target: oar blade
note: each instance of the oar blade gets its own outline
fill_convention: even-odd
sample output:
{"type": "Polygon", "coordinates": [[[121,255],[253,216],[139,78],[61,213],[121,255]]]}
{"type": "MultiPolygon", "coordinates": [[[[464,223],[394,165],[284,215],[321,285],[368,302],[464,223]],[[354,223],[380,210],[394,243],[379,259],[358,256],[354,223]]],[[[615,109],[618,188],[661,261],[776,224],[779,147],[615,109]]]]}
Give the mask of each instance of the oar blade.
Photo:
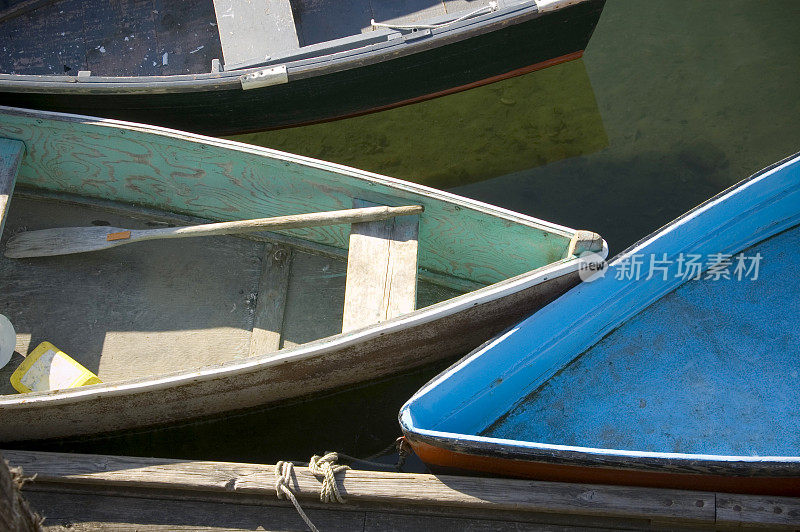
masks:
{"type": "Polygon", "coordinates": [[[10,258],[18,258],[52,256],[80,253],[104,249],[126,243],[126,238],[109,239],[108,234],[125,236],[130,230],[120,228],[105,226],[79,227],[57,228],[22,232],[15,235],[7,242],[4,255],[10,258]]]}

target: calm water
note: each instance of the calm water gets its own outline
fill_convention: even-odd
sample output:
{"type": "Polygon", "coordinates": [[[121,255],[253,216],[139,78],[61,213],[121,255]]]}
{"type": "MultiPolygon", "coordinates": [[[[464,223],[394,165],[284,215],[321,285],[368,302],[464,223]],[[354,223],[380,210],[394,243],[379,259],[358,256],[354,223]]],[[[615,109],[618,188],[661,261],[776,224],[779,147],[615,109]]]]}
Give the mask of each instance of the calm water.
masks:
{"type": "MultiPolygon", "coordinates": [[[[755,3],[751,1],[676,1],[609,0],[584,59],[468,92],[360,118],[290,130],[241,136],[237,140],[305,154],[435,186],[565,225],[601,232],[614,254],[709,197],[776,160],[800,150],[800,2],[790,0],[755,3]]],[[[440,368],[428,369],[318,399],[212,422],[85,441],[48,444],[46,449],[217,460],[274,462],[279,459],[307,460],[312,454],[331,449],[362,457],[378,452],[400,434],[395,415],[402,403],[440,368]]]]}

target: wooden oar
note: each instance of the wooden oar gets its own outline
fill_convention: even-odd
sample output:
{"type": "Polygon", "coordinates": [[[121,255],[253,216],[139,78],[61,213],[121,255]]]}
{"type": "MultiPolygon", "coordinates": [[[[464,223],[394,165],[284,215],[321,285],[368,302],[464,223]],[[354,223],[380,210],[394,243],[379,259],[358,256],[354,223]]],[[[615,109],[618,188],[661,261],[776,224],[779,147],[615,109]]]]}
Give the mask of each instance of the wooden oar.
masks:
{"type": "Polygon", "coordinates": [[[192,226],[139,230],[119,228],[109,226],[57,228],[23,232],[12,237],[6,245],[5,256],[12,258],[51,256],[86,252],[104,249],[139,241],[160,239],[232,234],[256,231],[288,229],[327,225],[346,224],[383,220],[398,216],[418,214],[424,210],[421,205],[395,207],[383,206],[313,213],[258,219],[215,223],[192,226]]]}

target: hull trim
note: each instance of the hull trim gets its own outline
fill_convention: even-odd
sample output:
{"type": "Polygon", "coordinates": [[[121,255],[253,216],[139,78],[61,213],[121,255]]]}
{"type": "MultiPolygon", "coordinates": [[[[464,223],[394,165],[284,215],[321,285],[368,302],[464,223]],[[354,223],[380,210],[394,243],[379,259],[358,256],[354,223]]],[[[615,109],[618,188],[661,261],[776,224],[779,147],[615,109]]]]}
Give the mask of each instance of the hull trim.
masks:
{"type": "Polygon", "coordinates": [[[618,485],[741,493],[765,495],[800,496],[800,478],[789,476],[740,476],[705,473],[687,473],[648,471],[622,468],[550,463],[530,460],[520,460],[498,456],[485,456],[456,451],[427,443],[406,435],[407,439],[420,459],[430,466],[449,472],[461,472],[478,471],[502,476],[550,481],[618,485]]]}

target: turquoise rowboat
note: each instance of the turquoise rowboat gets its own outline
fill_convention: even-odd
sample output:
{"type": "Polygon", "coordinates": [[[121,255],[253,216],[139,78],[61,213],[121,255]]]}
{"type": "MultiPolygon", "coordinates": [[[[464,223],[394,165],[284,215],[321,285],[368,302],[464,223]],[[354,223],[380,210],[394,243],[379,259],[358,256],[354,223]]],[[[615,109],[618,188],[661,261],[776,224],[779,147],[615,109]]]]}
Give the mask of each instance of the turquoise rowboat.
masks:
{"type": "Polygon", "coordinates": [[[623,252],[595,276],[456,363],[417,392],[400,410],[401,428],[419,456],[431,466],[541,479],[800,496],[800,286],[796,256],[800,239],[800,158],[797,154],[762,171],[703,204],[623,252]]]}
{"type": "Polygon", "coordinates": [[[191,420],[337,389],[463,354],[580,282],[581,252],[606,249],[595,233],[574,230],[419,185],[334,164],[249,145],[150,126],[89,117],[0,107],[0,198],[13,198],[0,206],[4,227],[3,250],[10,235],[28,230],[88,226],[121,236],[120,228],[174,232],[171,226],[333,211],[368,205],[424,207],[424,213],[389,220],[285,229],[276,232],[139,242],[94,252],[35,258],[0,258],[0,311],[16,326],[16,355],[0,373],[0,441],[25,440],[99,433],[191,420]],[[8,378],[28,353],[46,340],[99,376],[103,384],[17,394],[8,378]]]}

